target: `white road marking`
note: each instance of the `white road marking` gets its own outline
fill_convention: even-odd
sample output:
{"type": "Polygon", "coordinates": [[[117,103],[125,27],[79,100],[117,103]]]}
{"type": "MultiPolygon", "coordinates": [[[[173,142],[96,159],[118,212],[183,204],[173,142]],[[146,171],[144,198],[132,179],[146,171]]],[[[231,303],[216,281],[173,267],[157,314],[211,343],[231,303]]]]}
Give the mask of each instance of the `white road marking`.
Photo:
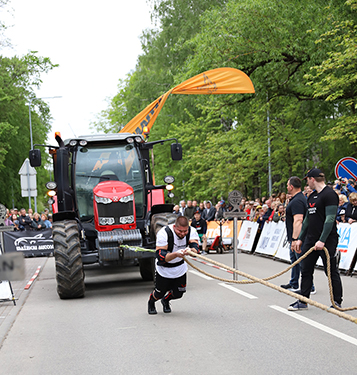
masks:
{"type": "Polygon", "coordinates": [[[219,283],[219,285],[224,287],[230,290],[235,292],[236,293],[241,294],[241,295],[250,299],[255,299],[259,298],[255,296],[240,290],[228,284],[223,283],[219,283]]]}
{"type": "Polygon", "coordinates": [[[269,307],[285,314],[291,317],[301,321],[309,325],[321,330],[334,336],[350,343],[357,346],[357,339],[340,332],[324,325],[307,318],[301,315],[297,312],[291,312],[284,308],[274,305],[269,306],[269,307]]]}
{"type": "Polygon", "coordinates": [[[207,280],[212,280],[214,279],[201,273],[197,271],[192,270],[188,271],[194,274],[207,280]]]}

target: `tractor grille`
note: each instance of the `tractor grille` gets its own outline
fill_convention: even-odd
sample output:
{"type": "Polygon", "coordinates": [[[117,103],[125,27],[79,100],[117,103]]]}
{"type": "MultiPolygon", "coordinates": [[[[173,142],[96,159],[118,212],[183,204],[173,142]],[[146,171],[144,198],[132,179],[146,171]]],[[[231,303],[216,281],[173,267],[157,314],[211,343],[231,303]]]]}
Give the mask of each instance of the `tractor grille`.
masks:
{"type": "Polygon", "coordinates": [[[110,217],[114,218],[114,223],[111,225],[118,225],[123,224],[119,221],[121,217],[129,217],[127,216],[133,215],[134,210],[133,207],[133,202],[132,201],[125,203],[119,202],[115,202],[108,204],[99,204],[97,205],[99,218],[104,217],[110,217]]]}

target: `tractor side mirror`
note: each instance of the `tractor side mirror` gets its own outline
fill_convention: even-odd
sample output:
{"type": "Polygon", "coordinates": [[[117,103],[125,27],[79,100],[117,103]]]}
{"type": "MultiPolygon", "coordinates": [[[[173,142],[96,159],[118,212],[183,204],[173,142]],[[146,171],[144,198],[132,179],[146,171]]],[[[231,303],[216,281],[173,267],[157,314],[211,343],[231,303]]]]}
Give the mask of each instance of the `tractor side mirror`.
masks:
{"type": "Polygon", "coordinates": [[[31,151],[30,149],[29,155],[30,165],[33,167],[37,167],[41,166],[41,151],[38,149],[32,149],[31,151]]]}
{"type": "Polygon", "coordinates": [[[172,144],[171,145],[171,156],[172,160],[182,160],[182,145],[179,143],[174,143],[172,144]]]}

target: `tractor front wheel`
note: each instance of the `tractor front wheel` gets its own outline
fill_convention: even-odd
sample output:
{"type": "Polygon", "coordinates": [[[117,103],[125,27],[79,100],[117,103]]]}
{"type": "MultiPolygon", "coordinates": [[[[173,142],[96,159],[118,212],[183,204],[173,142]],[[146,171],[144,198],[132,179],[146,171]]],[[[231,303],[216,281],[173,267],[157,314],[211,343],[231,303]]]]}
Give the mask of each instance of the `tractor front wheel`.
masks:
{"type": "Polygon", "coordinates": [[[84,296],[85,290],[83,265],[82,262],[78,226],[76,220],[63,220],[65,221],[54,222],[52,227],[54,246],[54,253],[56,269],[57,291],[58,294],[61,299],[65,299],[80,298],[84,296]]]}

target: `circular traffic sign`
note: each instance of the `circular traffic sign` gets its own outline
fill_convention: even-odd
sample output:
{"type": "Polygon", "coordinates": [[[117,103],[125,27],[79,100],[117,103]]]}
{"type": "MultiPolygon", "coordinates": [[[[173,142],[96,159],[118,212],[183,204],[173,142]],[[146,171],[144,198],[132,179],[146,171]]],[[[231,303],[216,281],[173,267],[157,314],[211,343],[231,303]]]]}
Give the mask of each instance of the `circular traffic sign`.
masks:
{"type": "Polygon", "coordinates": [[[335,176],[338,178],[352,178],[357,181],[357,161],[355,158],[351,157],[344,157],[338,161],[335,167],[335,176]]]}

